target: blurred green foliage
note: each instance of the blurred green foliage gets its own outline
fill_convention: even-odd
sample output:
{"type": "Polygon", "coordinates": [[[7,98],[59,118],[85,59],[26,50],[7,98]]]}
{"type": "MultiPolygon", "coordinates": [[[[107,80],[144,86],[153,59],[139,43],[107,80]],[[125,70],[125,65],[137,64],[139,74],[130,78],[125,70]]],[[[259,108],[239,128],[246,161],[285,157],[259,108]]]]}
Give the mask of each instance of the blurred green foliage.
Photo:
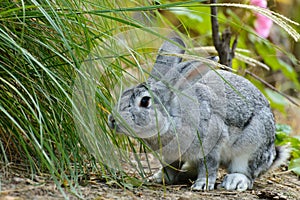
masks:
{"type": "MultiPolygon", "coordinates": [[[[258,37],[254,30],[254,23],[255,13],[251,10],[241,9],[243,8],[220,7],[218,17],[221,33],[226,27],[230,27],[233,35],[233,37],[238,37],[238,48],[248,50],[251,54],[244,52],[243,55],[253,58],[267,65],[270,69],[269,71],[262,69],[258,66],[253,67],[248,65],[243,61],[235,60],[233,62],[233,68],[240,71],[240,75],[246,75],[242,72],[247,69],[264,79],[265,79],[280,91],[299,99],[300,81],[299,73],[300,71],[298,55],[292,53],[297,44],[296,42],[290,39],[288,34],[281,29],[281,27],[274,23],[272,28],[271,35],[266,39],[258,37]]],[[[172,13],[173,17],[172,22],[181,30],[192,37],[193,37],[203,46],[212,46],[210,16],[210,7],[195,6],[182,9],[171,8],[169,12],[172,13]]],[[[262,83],[248,76],[261,90],[269,99],[273,108],[284,112],[288,102],[283,96],[269,89],[262,83]]],[[[275,11],[280,10],[282,4],[276,4],[269,2],[271,9],[275,11]]],[[[294,2],[296,7],[290,8],[294,10],[300,9],[300,5],[294,2]]],[[[299,16],[292,19],[297,22],[300,21],[299,16]]],[[[295,30],[299,30],[299,26],[294,26],[295,30]]],[[[238,1],[238,3],[248,3],[242,1],[238,1]]]]}
{"type": "Polygon", "coordinates": [[[286,145],[290,146],[291,150],[291,160],[289,164],[289,169],[299,175],[300,175],[300,136],[291,136],[292,130],[293,129],[289,126],[285,124],[277,124],[276,129],[276,145],[280,145],[281,146],[286,145]]]}

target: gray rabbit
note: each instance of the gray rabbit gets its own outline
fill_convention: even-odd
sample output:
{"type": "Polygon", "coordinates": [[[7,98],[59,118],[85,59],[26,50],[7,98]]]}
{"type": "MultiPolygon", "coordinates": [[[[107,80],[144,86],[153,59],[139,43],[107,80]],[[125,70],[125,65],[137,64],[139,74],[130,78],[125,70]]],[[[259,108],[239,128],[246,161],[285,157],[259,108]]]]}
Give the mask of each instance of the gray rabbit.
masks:
{"type": "Polygon", "coordinates": [[[275,135],[275,125],[274,118],[267,99],[263,95],[254,85],[245,78],[224,70],[213,70],[205,63],[194,60],[185,61],[177,54],[184,54],[185,45],[182,40],[176,37],[164,42],[159,51],[157,58],[147,83],[142,83],[123,92],[118,104],[109,117],[108,123],[111,128],[121,133],[140,138],[154,151],[162,155],[163,161],[161,170],[152,176],[150,180],[161,183],[173,184],[191,179],[195,180],[191,190],[214,190],[219,165],[225,166],[228,172],[221,185],[224,189],[242,191],[253,188],[254,179],[272,167],[276,167],[286,161],[289,155],[289,147],[275,147],[274,143],[275,135]]]}

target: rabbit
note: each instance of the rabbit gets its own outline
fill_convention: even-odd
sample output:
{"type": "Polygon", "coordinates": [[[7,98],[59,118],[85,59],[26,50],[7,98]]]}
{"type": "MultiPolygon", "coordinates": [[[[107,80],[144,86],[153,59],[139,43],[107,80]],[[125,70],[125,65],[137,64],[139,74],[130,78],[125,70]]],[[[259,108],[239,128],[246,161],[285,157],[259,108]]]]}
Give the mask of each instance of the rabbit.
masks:
{"type": "Polygon", "coordinates": [[[185,45],[181,38],[175,37],[164,42],[160,48],[153,68],[147,81],[124,91],[121,96],[118,104],[108,117],[108,124],[110,128],[129,136],[141,138],[152,150],[162,155],[162,168],[149,179],[158,183],[174,184],[194,179],[191,190],[214,190],[219,166],[226,166],[227,172],[220,186],[228,190],[236,190],[241,191],[252,189],[255,178],[267,171],[280,165],[289,158],[289,147],[275,146],[275,120],[268,101],[262,93],[249,81],[245,78],[228,71],[211,68],[205,63],[194,60],[183,61],[179,54],[184,54],[185,45]]]}

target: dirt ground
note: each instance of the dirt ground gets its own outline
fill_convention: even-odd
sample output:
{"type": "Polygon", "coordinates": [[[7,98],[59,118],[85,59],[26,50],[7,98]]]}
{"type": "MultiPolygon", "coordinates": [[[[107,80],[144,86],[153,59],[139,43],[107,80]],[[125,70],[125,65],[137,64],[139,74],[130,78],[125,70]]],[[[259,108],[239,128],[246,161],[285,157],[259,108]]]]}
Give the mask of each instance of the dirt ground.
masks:
{"type": "MultiPolygon", "coordinates": [[[[288,171],[286,166],[279,169],[274,172],[270,172],[259,178],[255,181],[253,189],[244,192],[228,191],[216,188],[215,190],[207,192],[195,192],[190,190],[190,185],[175,185],[171,186],[155,185],[145,185],[128,190],[119,187],[114,183],[107,183],[102,180],[96,178],[91,178],[85,186],[80,186],[76,189],[81,194],[81,199],[93,199],[97,200],[116,199],[147,199],[184,200],[195,199],[218,200],[232,200],[237,199],[241,200],[245,199],[284,200],[300,200],[300,178],[293,173],[288,171]]],[[[74,195],[69,187],[63,188],[67,196],[63,196],[61,191],[57,188],[54,182],[50,180],[48,176],[44,175],[40,177],[36,176],[32,178],[26,178],[22,172],[18,170],[13,170],[11,166],[1,166],[0,162],[0,200],[49,200],[64,199],[68,198],[72,200],[80,198],[74,195]]],[[[277,122],[281,123],[288,124],[293,128],[293,135],[300,135],[300,109],[289,108],[287,116],[277,115],[277,122]]],[[[220,170],[219,177],[216,184],[220,184],[225,171],[220,170]]]]}
{"type": "MultiPolygon", "coordinates": [[[[116,184],[106,183],[95,178],[90,180],[86,186],[80,186],[81,194],[81,199],[93,199],[97,200],[112,199],[168,199],[177,200],[200,199],[214,200],[253,199],[259,199],[294,200],[300,200],[300,178],[291,172],[286,171],[286,167],[282,167],[282,168],[274,172],[269,173],[255,180],[254,189],[243,192],[227,191],[217,188],[213,191],[205,192],[195,192],[190,190],[190,185],[176,185],[170,186],[154,185],[137,187],[130,190],[125,190],[117,186],[116,184]]],[[[61,199],[65,199],[65,198],[55,185],[54,181],[49,181],[47,177],[35,177],[32,179],[26,178],[19,174],[11,172],[7,174],[1,174],[1,180],[0,200],[25,200],[30,199],[39,200],[50,199],[48,200],[61,199]]],[[[68,198],[71,199],[80,199],[75,196],[66,188],[64,188],[68,198]]],[[[221,171],[220,175],[221,177],[225,174],[221,171]]],[[[218,178],[217,183],[218,184],[222,181],[218,178]]]]}

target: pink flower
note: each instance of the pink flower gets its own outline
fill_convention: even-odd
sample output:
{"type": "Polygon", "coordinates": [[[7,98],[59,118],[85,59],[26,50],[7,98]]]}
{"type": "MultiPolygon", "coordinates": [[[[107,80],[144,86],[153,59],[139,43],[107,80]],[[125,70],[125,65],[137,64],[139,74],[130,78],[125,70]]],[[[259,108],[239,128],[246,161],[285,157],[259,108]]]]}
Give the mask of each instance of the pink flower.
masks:
{"type": "Polygon", "coordinates": [[[265,0],[250,0],[250,4],[253,5],[264,8],[267,8],[267,1],[265,0]]]}
{"type": "Polygon", "coordinates": [[[255,30],[257,33],[257,34],[263,38],[267,38],[269,36],[273,22],[272,20],[271,20],[267,17],[263,15],[259,14],[257,14],[257,18],[254,24],[255,30]]]}
{"type": "MultiPolygon", "coordinates": [[[[272,20],[265,16],[261,14],[257,13],[256,14],[256,20],[254,24],[255,30],[259,36],[263,37],[261,38],[266,38],[269,36],[273,22],[272,20]]],[[[267,8],[267,1],[265,0],[250,0],[250,4],[253,5],[258,6],[263,8],[267,8]]]]}

